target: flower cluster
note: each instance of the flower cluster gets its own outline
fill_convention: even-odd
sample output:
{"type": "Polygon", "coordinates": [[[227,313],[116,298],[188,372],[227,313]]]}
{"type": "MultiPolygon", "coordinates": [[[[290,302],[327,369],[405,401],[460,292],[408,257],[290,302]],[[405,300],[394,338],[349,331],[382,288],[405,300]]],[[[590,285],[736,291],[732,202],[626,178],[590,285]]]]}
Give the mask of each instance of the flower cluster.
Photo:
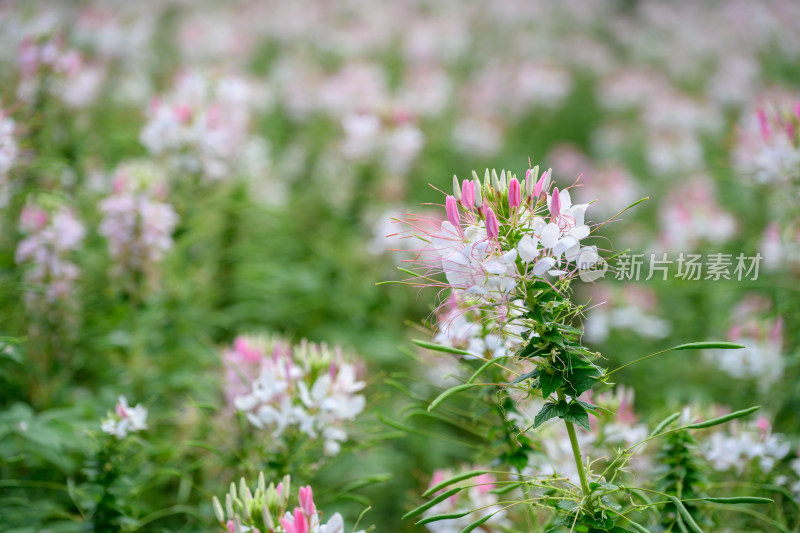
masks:
{"type": "Polygon", "coordinates": [[[311,439],[322,438],[326,455],[336,455],[347,438],[346,423],[355,419],[363,410],[366,404],[365,396],[358,394],[366,384],[357,379],[355,363],[346,359],[338,347],[331,349],[325,344],[319,345],[303,341],[295,347],[278,338],[262,337],[238,337],[232,348],[225,351],[224,358],[226,367],[227,395],[237,410],[245,414],[246,418],[257,428],[270,430],[274,438],[278,439],[289,429],[299,430],[311,439]]]}
{"type": "Polygon", "coordinates": [[[743,350],[710,350],[705,356],[726,373],[736,378],[753,380],[765,391],[782,377],[784,368],[783,351],[783,320],[779,317],[768,317],[771,305],[768,301],[755,295],[749,295],[732,309],[732,324],[728,331],[728,340],[743,345],[743,350]]]}
{"type": "Polygon", "coordinates": [[[592,342],[605,342],[609,336],[612,330],[627,330],[645,338],[652,338],[656,339],[665,337],[671,330],[670,321],[655,315],[656,295],[652,290],[631,285],[626,285],[619,289],[608,286],[595,285],[590,289],[594,304],[586,314],[585,329],[585,337],[592,342]]]}
{"type": "Polygon", "coordinates": [[[247,165],[265,158],[266,146],[263,141],[250,136],[252,116],[262,98],[259,88],[245,79],[231,76],[218,79],[212,79],[197,73],[184,73],[177,78],[174,88],[170,93],[153,99],[148,112],[148,121],[139,135],[141,142],[154,156],[166,156],[177,169],[202,174],[211,179],[220,179],[235,171],[247,169],[247,165]]]}
{"type": "Polygon", "coordinates": [[[756,462],[763,474],[767,474],[775,467],[777,463],[789,454],[791,450],[791,444],[786,440],[784,435],[772,433],[769,421],[763,417],[759,417],[754,425],[735,422],[718,431],[711,434],[701,445],[703,455],[713,466],[718,471],[735,469],[740,475],[750,462],[756,462]]]}
{"type": "Polygon", "coordinates": [[[46,89],[49,94],[59,99],[69,106],[78,108],[87,106],[94,100],[105,78],[105,71],[101,66],[89,63],[77,49],[70,48],[63,37],[51,35],[36,36],[28,35],[21,43],[18,53],[18,59],[21,77],[17,89],[17,94],[21,99],[32,103],[39,97],[41,89],[46,89]]]}
{"type": "Polygon", "coordinates": [[[130,407],[125,396],[119,396],[118,401],[115,407],[115,412],[102,421],[102,431],[114,436],[119,439],[123,439],[130,433],[138,432],[147,429],[146,421],[147,415],[147,409],[139,403],[134,407],[130,407]]]}
{"type": "Polygon", "coordinates": [[[733,157],[738,171],[748,177],[753,176],[759,183],[783,184],[800,180],[800,101],[795,101],[760,107],[746,116],[738,132],[737,143],[733,157]]]}
{"type": "MultiPolygon", "coordinates": [[[[485,517],[491,517],[481,526],[481,530],[489,532],[497,532],[502,531],[511,526],[508,514],[499,503],[499,496],[492,491],[496,488],[496,477],[492,474],[486,473],[449,486],[453,487],[463,487],[467,490],[462,490],[425,511],[422,517],[429,517],[439,515],[463,515],[452,519],[435,521],[425,525],[427,529],[435,533],[456,533],[478,520],[485,517]]],[[[455,472],[441,469],[434,472],[430,485],[432,487],[459,474],[484,469],[468,466],[455,472]]],[[[437,496],[446,489],[435,492],[437,496]]]]}
{"type": "Polygon", "coordinates": [[[10,117],[2,115],[2,111],[0,111],[0,184],[6,183],[8,174],[14,165],[18,155],[18,146],[14,135],[15,125],[15,121],[10,117]]]}
{"type": "Polygon", "coordinates": [[[172,206],[162,201],[167,191],[159,168],[150,162],[143,161],[123,164],[114,173],[112,194],[100,202],[99,209],[103,216],[98,232],[108,239],[109,251],[116,264],[116,275],[126,271],[141,272],[151,277],[155,274],[154,269],[162,260],[165,254],[174,245],[171,236],[177,222],[178,218],[172,206]]]}
{"type": "MultiPolygon", "coordinates": [[[[17,264],[30,264],[24,274],[25,281],[43,289],[45,303],[49,305],[59,300],[64,300],[68,298],[74,282],[79,276],[79,268],[68,259],[69,254],[77,249],[85,237],[85,228],[70,209],[62,205],[44,207],[44,202],[40,204],[30,203],[23,208],[20,221],[20,229],[26,236],[17,246],[15,257],[17,264]]],[[[39,293],[29,290],[26,294],[26,301],[31,305],[39,300],[39,293]]]]}
{"type": "Polygon", "coordinates": [[[290,513],[289,506],[291,487],[291,478],[287,474],[277,486],[271,482],[267,487],[264,473],[260,472],[255,490],[251,491],[243,477],[238,487],[232,482],[224,504],[215,496],[212,501],[215,515],[225,533],[344,533],[344,522],[340,513],[334,513],[325,525],[320,522],[320,514],[316,507],[311,486],[301,487],[298,492],[299,505],[290,513]]]}
{"type": "MultiPolygon", "coordinates": [[[[476,305],[494,306],[501,323],[512,323],[522,301],[531,296],[527,291],[529,284],[538,280],[550,284],[552,279],[565,283],[580,273],[592,280],[592,272],[585,272],[599,262],[597,246],[583,246],[580,242],[590,235],[592,229],[585,223],[584,216],[589,204],[573,204],[568,188],[561,191],[552,184],[550,169],[539,177],[537,167],[529,170],[522,182],[510,173],[486,170],[483,182],[473,173],[474,180],[465,180],[460,184],[454,175],[454,195],[447,196],[445,207],[447,218],[437,229],[422,219],[412,219],[405,221],[417,231],[417,237],[429,243],[412,262],[423,269],[421,276],[410,281],[425,286],[432,285],[451,289],[453,293],[476,305]],[[431,276],[443,271],[447,283],[436,282],[431,276]]],[[[508,331],[510,337],[519,332],[508,331]]]]}

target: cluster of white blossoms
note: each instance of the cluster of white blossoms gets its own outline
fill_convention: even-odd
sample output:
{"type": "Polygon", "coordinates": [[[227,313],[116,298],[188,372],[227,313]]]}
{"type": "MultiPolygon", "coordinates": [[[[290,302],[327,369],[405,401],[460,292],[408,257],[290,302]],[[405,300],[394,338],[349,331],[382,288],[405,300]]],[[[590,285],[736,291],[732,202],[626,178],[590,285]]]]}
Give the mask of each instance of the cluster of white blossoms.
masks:
{"type": "Polygon", "coordinates": [[[55,205],[47,209],[42,204],[30,203],[21,210],[20,229],[26,236],[17,246],[15,257],[17,264],[28,266],[24,272],[24,281],[42,289],[42,293],[32,290],[26,292],[26,302],[31,306],[43,296],[46,304],[51,304],[59,300],[67,299],[80,272],[78,267],[68,259],[69,254],[78,249],[86,234],[84,226],[70,210],[62,205],[55,205]]]}
{"type": "MultiPolygon", "coordinates": [[[[508,515],[499,502],[499,496],[491,491],[497,487],[495,476],[487,473],[476,476],[462,482],[449,485],[448,489],[460,486],[466,488],[430,508],[424,512],[423,517],[466,513],[462,516],[451,519],[440,520],[425,524],[426,529],[435,533],[457,533],[462,531],[472,523],[482,518],[492,516],[486,522],[481,525],[481,531],[492,532],[506,531],[511,525],[508,515]]],[[[455,472],[450,470],[435,470],[430,485],[432,487],[459,474],[483,469],[479,467],[468,467],[455,472]]]]}
{"type": "Polygon", "coordinates": [[[769,106],[759,107],[746,116],[739,130],[734,155],[734,162],[738,170],[746,177],[752,176],[760,183],[780,184],[800,180],[800,99],[791,103],[787,100],[769,106]]]}
{"type": "Polygon", "coordinates": [[[18,155],[18,146],[14,134],[15,126],[15,122],[12,118],[3,115],[0,109],[0,184],[6,183],[8,174],[14,165],[18,155]]]}
{"type": "Polygon", "coordinates": [[[166,156],[175,169],[202,174],[211,179],[220,179],[238,170],[248,169],[248,164],[265,159],[268,149],[263,140],[251,135],[252,115],[264,98],[260,88],[242,78],[230,76],[215,80],[194,72],[180,74],[171,93],[153,99],[148,112],[148,120],[140,135],[140,140],[153,156],[166,156]]]}
{"type": "Polygon", "coordinates": [[[121,439],[125,438],[128,434],[138,432],[147,429],[146,421],[147,415],[147,409],[139,403],[134,407],[130,407],[125,396],[119,396],[118,401],[115,407],[115,412],[102,421],[102,431],[121,439]]]}
{"type": "Polygon", "coordinates": [[[365,387],[365,383],[357,379],[356,364],[345,359],[339,347],[331,349],[325,344],[318,345],[304,341],[294,346],[280,339],[267,337],[239,337],[231,350],[227,350],[224,355],[227,368],[228,395],[237,410],[244,413],[248,421],[258,428],[269,430],[276,441],[290,428],[298,430],[312,439],[323,439],[326,455],[336,455],[347,438],[346,423],[355,419],[365,408],[366,398],[358,393],[365,387]]]}
{"type": "Polygon", "coordinates": [[[742,424],[736,421],[713,433],[700,445],[703,455],[712,465],[715,469],[721,471],[734,469],[740,475],[749,463],[756,462],[764,474],[771,472],[778,462],[788,455],[791,450],[791,445],[782,434],[771,433],[770,423],[766,418],[760,417],[754,425],[742,424]]]}
{"type": "MultiPolygon", "coordinates": [[[[537,167],[528,170],[522,182],[510,173],[486,170],[483,183],[473,171],[473,180],[464,180],[461,184],[454,175],[454,195],[446,197],[445,209],[448,220],[441,222],[431,217],[413,217],[402,221],[411,227],[412,236],[427,243],[410,262],[417,267],[416,277],[405,281],[418,286],[432,286],[447,289],[468,308],[480,309],[481,320],[496,324],[495,332],[500,330],[504,342],[499,344],[490,339],[482,351],[495,344],[498,350],[503,345],[514,346],[522,342],[522,335],[527,329],[519,316],[524,308],[523,302],[532,283],[543,282],[550,285],[580,275],[582,280],[591,281],[604,274],[606,265],[600,261],[597,246],[585,246],[580,242],[589,237],[591,230],[584,217],[589,204],[573,204],[569,191],[553,187],[550,169],[539,177],[537,167]],[[446,282],[441,282],[432,276],[443,272],[446,282]]],[[[448,330],[441,333],[446,337],[459,336],[458,330],[469,331],[468,324],[459,324],[451,318],[440,323],[448,330]]],[[[486,344],[484,332],[478,334],[486,344]]]]}
{"type": "Polygon", "coordinates": [[[163,260],[164,256],[173,246],[172,233],[178,221],[178,217],[172,206],[162,201],[167,192],[164,180],[159,167],[148,161],[139,161],[120,165],[114,175],[111,194],[99,203],[99,209],[103,216],[98,232],[108,239],[109,251],[116,264],[116,274],[126,271],[136,271],[153,275],[153,269],[163,260]]]}
{"type": "Polygon", "coordinates": [[[784,369],[783,346],[783,318],[770,316],[770,302],[756,295],[750,295],[735,306],[731,313],[733,322],[728,331],[727,340],[745,346],[738,350],[707,350],[705,358],[731,376],[756,382],[763,392],[767,390],[782,378],[784,369]]]}
{"type": "Polygon", "coordinates": [[[438,344],[471,352],[475,356],[463,356],[467,358],[495,358],[509,355],[508,341],[503,339],[487,321],[481,319],[481,315],[478,309],[464,309],[464,304],[455,295],[451,295],[445,304],[439,310],[438,322],[433,342],[438,344]]]}
{"type": "Polygon", "coordinates": [[[317,510],[311,486],[301,487],[298,492],[298,505],[290,512],[289,505],[291,493],[291,477],[287,475],[277,486],[271,482],[267,487],[264,473],[260,472],[256,488],[252,492],[242,477],[238,485],[231,483],[229,491],[226,495],[224,506],[216,496],[212,499],[213,510],[220,526],[227,533],[345,533],[344,521],[340,513],[334,513],[324,525],[321,521],[321,513],[317,510]]]}

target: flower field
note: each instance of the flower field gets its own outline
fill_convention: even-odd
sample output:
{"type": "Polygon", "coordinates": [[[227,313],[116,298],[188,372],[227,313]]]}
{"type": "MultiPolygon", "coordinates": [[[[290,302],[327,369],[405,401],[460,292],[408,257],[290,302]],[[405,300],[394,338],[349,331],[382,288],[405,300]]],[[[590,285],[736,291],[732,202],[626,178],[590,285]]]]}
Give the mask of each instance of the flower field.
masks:
{"type": "Polygon", "coordinates": [[[100,531],[271,533],[462,532],[611,533],[800,532],[800,4],[792,0],[439,1],[211,0],[7,0],[0,5],[0,532],[100,531]]]}

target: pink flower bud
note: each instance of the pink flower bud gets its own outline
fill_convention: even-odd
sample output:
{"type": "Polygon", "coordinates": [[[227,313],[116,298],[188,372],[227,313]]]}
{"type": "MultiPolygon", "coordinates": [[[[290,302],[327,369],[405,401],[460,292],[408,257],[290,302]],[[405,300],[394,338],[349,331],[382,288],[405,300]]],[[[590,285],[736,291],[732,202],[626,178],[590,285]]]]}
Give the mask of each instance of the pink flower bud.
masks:
{"type": "Polygon", "coordinates": [[[546,193],[550,183],[550,176],[549,171],[543,173],[539,179],[534,187],[533,194],[534,199],[538,199],[543,192],[546,193]]]}
{"type": "Polygon", "coordinates": [[[770,130],[766,114],[763,109],[758,109],[757,114],[758,120],[760,125],[761,133],[763,140],[768,140],[770,136],[770,130]]]}
{"type": "Polygon", "coordinates": [[[472,181],[468,180],[464,180],[462,184],[461,199],[462,205],[466,208],[470,210],[474,207],[475,201],[475,194],[474,185],[472,181]]]}
{"type": "Polygon", "coordinates": [[[313,499],[313,495],[312,488],[309,486],[299,488],[299,496],[300,504],[306,516],[311,517],[316,514],[316,510],[315,505],[313,499]]]}
{"type": "Polygon", "coordinates": [[[487,206],[486,209],[486,218],[485,222],[486,226],[487,236],[490,239],[497,239],[499,236],[499,222],[495,214],[491,208],[487,206]]]}
{"type": "Polygon", "coordinates": [[[508,195],[509,205],[512,209],[520,207],[521,201],[521,191],[519,181],[515,178],[511,178],[508,188],[508,195]]]}
{"type": "Polygon", "coordinates": [[[460,218],[458,210],[457,203],[454,197],[448,195],[446,198],[446,212],[449,222],[455,227],[460,230],[461,225],[460,222],[460,218]]]}
{"type": "Polygon", "coordinates": [[[555,223],[557,222],[560,215],[561,204],[560,199],[560,194],[557,186],[553,191],[551,198],[549,209],[552,217],[551,221],[555,223]]]}

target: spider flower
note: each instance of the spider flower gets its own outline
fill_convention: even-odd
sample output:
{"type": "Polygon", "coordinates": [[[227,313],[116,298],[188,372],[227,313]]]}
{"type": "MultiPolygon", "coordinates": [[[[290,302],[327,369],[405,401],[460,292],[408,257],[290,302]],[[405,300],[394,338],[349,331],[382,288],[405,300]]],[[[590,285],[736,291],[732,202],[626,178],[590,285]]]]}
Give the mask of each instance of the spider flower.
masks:
{"type": "Polygon", "coordinates": [[[147,429],[146,421],[147,415],[147,409],[139,403],[134,407],[130,407],[125,396],[119,396],[118,401],[115,407],[115,413],[102,421],[102,431],[112,435],[119,439],[124,439],[129,433],[138,432],[147,429]]]}
{"type": "Polygon", "coordinates": [[[735,166],[744,176],[753,176],[758,182],[780,184],[800,179],[800,100],[793,104],[759,107],[745,118],[738,132],[736,145],[733,154],[735,166]]]}
{"type": "MultiPolygon", "coordinates": [[[[432,286],[447,290],[466,303],[464,309],[481,308],[487,319],[501,326],[520,325],[519,315],[525,301],[535,297],[531,292],[534,283],[541,282],[557,291],[578,275],[587,280],[593,280],[601,263],[597,247],[583,243],[592,231],[584,219],[589,204],[574,204],[568,187],[561,190],[554,186],[550,169],[539,177],[537,167],[528,171],[522,181],[509,172],[486,171],[483,183],[473,171],[473,179],[460,184],[454,179],[454,195],[445,198],[446,221],[441,222],[425,217],[412,217],[403,221],[411,227],[406,237],[415,237],[426,243],[409,262],[416,275],[405,282],[421,287],[432,286]]],[[[516,337],[524,328],[516,327],[516,337]]]]}
{"type": "Polygon", "coordinates": [[[275,337],[238,337],[234,343],[233,348],[225,351],[224,356],[226,368],[227,394],[236,410],[244,413],[248,421],[257,428],[271,431],[274,438],[278,439],[288,431],[298,430],[310,439],[323,439],[325,454],[338,455],[342,443],[348,439],[347,427],[364,409],[366,403],[365,396],[358,394],[366,384],[357,379],[356,364],[347,359],[338,347],[331,349],[324,343],[319,345],[304,341],[295,346],[275,337]]]}
{"type": "Polygon", "coordinates": [[[58,301],[69,299],[73,285],[80,273],[79,268],[69,260],[69,255],[79,248],[85,236],[85,228],[72,211],[65,206],[59,204],[57,199],[46,197],[40,202],[30,203],[23,208],[20,220],[20,229],[26,236],[17,246],[15,257],[17,264],[29,266],[25,269],[24,278],[28,284],[43,287],[43,295],[36,291],[27,291],[26,302],[30,307],[42,303],[47,307],[58,301]]]}
{"type": "Polygon", "coordinates": [[[231,483],[229,492],[226,494],[224,506],[216,496],[212,499],[213,510],[223,532],[230,533],[342,533],[346,530],[340,513],[334,513],[324,525],[321,521],[321,513],[317,510],[311,486],[300,487],[297,498],[299,505],[290,511],[289,506],[291,494],[291,477],[287,475],[276,485],[271,482],[267,487],[264,472],[259,474],[257,485],[252,491],[243,477],[238,484],[231,483]]]}
{"type": "Polygon", "coordinates": [[[173,244],[172,233],[178,221],[178,217],[171,205],[162,201],[167,192],[158,167],[147,161],[122,164],[115,173],[112,193],[99,203],[99,209],[103,216],[99,231],[108,241],[110,255],[115,263],[115,275],[127,271],[144,273],[148,278],[153,279],[157,273],[158,266],[173,244]]]}

